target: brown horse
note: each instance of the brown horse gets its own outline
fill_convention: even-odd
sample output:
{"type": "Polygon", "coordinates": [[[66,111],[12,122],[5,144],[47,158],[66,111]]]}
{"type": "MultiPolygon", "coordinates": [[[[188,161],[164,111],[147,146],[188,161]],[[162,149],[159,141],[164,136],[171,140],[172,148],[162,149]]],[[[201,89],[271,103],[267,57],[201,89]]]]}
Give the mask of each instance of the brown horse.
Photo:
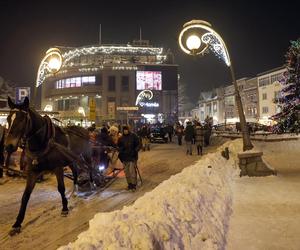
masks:
{"type": "Polygon", "coordinates": [[[68,202],[65,196],[64,173],[64,167],[69,166],[73,172],[74,178],[74,185],[77,185],[77,164],[83,166],[84,162],[87,166],[91,166],[91,150],[89,140],[88,131],[80,127],[70,127],[63,129],[53,124],[48,116],[43,117],[29,107],[29,99],[25,98],[23,104],[15,104],[8,96],[8,104],[11,110],[7,119],[9,126],[5,143],[5,148],[8,153],[15,151],[21,139],[25,140],[26,144],[26,156],[28,160],[27,175],[27,183],[22,198],[21,206],[16,220],[10,233],[12,235],[20,232],[22,223],[24,219],[28,201],[38,178],[46,171],[51,171],[55,173],[58,185],[58,190],[61,195],[62,201],[62,215],[68,215],[68,202]]]}

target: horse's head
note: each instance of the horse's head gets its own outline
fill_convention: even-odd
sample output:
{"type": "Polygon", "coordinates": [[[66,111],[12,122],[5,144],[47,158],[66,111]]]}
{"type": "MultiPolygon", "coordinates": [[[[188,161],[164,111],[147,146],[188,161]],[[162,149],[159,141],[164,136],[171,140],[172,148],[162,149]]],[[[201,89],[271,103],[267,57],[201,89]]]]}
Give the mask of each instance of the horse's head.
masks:
{"type": "Polygon", "coordinates": [[[29,100],[26,96],[22,104],[14,104],[10,97],[8,97],[8,105],[10,109],[10,112],[7,118],[7,121],[9,126],[5,143],[5,147],[6,151],[10,153],[16,151],[19,143],[22,137],[26,136],[26,134],[28,131],[30,123],[29,108],[29,100]]]}

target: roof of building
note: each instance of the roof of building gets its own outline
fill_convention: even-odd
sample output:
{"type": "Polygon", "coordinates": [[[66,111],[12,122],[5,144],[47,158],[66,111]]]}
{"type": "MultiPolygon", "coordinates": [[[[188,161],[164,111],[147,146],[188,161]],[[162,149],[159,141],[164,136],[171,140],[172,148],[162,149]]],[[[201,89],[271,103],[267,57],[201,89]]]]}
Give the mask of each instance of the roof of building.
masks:
{"type": "Polygon", "coordinates": [[[261,73],[257,74],[257,76],[267,75],[268,74],[281,70],[286,68],[286,67],[284,64],[283,66],[277,67],[267,71],[265,71],[261,73]]]}

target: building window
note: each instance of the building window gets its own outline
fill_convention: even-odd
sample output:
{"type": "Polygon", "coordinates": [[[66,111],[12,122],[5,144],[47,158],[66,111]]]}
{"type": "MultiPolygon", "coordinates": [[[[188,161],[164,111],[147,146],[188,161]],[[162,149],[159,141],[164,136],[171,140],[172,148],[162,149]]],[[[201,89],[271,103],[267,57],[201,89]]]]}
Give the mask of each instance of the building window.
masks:
{"type": "Polygon", "coordinates": [[[122,76],[121,87],[121,91],[129,91],[129,76],[122,76]]]}
{"type": "Polygon", "coordinates": [[[266,77],[259,79],[259,87],[261,87],[266,86],[270,84],[270,78],[269,77],[266,77]]]}
{"type": "Polygon", "coordinates": [[[267,100],[267,93],[263,93],[262,96],[262,100],[267,100]]]}
{"type": "Polygon", "coordinates": [[[275,102],[279,102],[279,100],[282,96],[281,95],[281,91],[275,91],[274,94],[274,98],[275,102]]]}
{"type": "Polygon", "coordinates": [[[94,76],[82,76],[80,77],[76,77],[63,79],[56,81],[56,89],[70,88],[81,87],[85,85],[95,84],[96,80],[96,77],[94,76]]]}
{"type": "Polygon", "coordinates": [[[279,81],[283,78],[283,74],[282,73],[278,73],[276,74],[271,76],[271,83],[277,82],[281,82],[279,81]]]}
{"type": "Polygon", "coordinates": [[[115,76],[109,76],[108,79],[108,91],[116,91],[116,83],[115,79],[116,80],[115,76]]]}
{"type": "Polygon", "coordinates": [[[268,107],[262,107],[262,113],[265,113],[263,114],[268,113],[268,107]]]}

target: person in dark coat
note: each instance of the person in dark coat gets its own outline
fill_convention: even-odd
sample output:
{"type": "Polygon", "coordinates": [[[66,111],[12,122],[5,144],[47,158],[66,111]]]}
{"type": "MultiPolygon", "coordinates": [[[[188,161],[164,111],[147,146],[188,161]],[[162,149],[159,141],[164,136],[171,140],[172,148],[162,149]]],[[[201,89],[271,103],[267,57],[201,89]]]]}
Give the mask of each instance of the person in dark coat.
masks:
{"type": "Polygon", "coordinates": [[[198,123],[197,121],[195,128],[195,143],[197,150],[198,155],[202,155],[204,143],[204,129],[199,121],[198,123]]]}
{"type": "Polygon", "coordinates": [[[195,136],[195,132],[194,127],[193,127],[191,122],[189,122],[191,121],[187,122],[187,124],[184,134],[185,134],[185,138],[187,149],[186,154],[188,154],[192,155],[192,148],[193,140],[195,136]]]}
{"type": "Polygon", "coordinates": [[[174,128],[170,123],[167,127],[167,131],[169,140],[169,142],[172,142],[172,138],[174,133],[174,128]]]}
{"type": "Polygon", "coordinates": [[[105,169],[108,167],[109,163],[108,151],[107,151],[106,147],[116,147],[116,145],[113,141],[111,136],[109,134],[107,127],[102,127],[99,134],[97,136],[97,141],[100,145],[101,150],[100,151],[100,165],[103,165],[105,169]]]}
{"type": "Polygon", "coordinates": [[[138,158],[138,152],[140,149],[140,144],[139,139],[137,135],[131,132],[128,126],[124,126],[123,129],[123,133],[121,137],[118,142],[119,154],[119,158],[120,160],[123,164],[125,172],[125,174],[128,186],[128,190],[136,190],[137,180],[137,175],[136,166],[138,158]]]}

